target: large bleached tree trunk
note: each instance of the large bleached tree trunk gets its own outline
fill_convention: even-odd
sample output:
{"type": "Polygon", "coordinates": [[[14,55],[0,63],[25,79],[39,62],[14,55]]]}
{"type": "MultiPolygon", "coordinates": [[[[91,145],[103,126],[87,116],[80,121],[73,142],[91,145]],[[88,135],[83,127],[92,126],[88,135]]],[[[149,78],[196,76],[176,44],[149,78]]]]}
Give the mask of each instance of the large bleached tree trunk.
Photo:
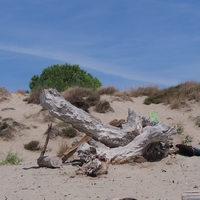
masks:
{"type": "Polygon", "coordinates": [[[127,132],[120,129],[107,124],[104,124],[98,119],[86,112],[74,106],[69,102],[64,99],[55,89],[44,89],[40,97],[40,100],[42,107],[49,110],[49,112],[61,120],[68,123],[72,124],[74,128],[75,128],[80,131],[85,133],[94,139],[101,142],[102,143],[109,147],[114,147],[123,146],[127,144],[132,141],[135,137],[134,129],[131,126],[127,132]]]}
{"type": "MultiPolygon", "coordinates": [[[[83,132],[95,140],[105,145],[105,146],[96,147],[97,154],[105,154],[108,159],[112,161],[117,163],[121,163],[134,160],[135,156],[145,155],[146,151],[150,149],[151,144],[157,144],[152,146],[159,149],[159,143],[169,144],[171,135],[176,133],[176,127],[169,128],[163,124],[159,123],[157,125],[153,126],[148,125],[148,120],[142,117],[137,116],[135,112],[129,109],[127,118],[126,122],[122,124],[122,128],[117,128],[103,123],[98,119],[89,114],[82,110],[74,106],[63,98],[55,89],[44,89],[41,94],[40,99],[41,104],[44,108],[49,110],[49,112],[61,120],[68,123],[72,124],[74,128],[78,130],[83,132]]],[[[168,153],[167,149],[160,149],[161,152],[168,153]]],[[[77,149],[81,152],[81,146],[77,149]]],[[[83,149],[84,152],[84,146],[83,149]]]]}

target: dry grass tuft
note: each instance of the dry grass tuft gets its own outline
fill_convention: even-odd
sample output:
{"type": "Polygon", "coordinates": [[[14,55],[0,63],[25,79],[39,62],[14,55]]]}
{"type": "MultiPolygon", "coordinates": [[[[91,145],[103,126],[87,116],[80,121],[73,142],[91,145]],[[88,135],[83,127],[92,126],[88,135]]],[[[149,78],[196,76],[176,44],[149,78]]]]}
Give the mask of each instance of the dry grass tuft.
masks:
{"type": "Polygon", "coordinates": [[[187,100],[192,101],[190,100],[200,101],[200,83],[193,81],[187,81],[189,82],[182,83],[176,86],[174,86],[164,89],[158,91],[153,93],[145,99],[144,104],[148,105],[152,103],[156,104],[160,103],[171,104],[171,107],[174,108],[179,108],[185,106],[187,106],[186,102],[187,100]]]}
{"type": "Polygon", "coordinates": [[[136,89],[133,88],[129,90],[129,95],[132,97],[147,96],[148,96],[156,92],[158,92],[159,88],[158,90],[158,86],[154,85],[156,86],[139,87],[136,89]]]}
{"type": "Polygon", "coordinates": [[[194,118],[195,122],[195,126],[196,124],[199,128],[200,126],[200,116],[198,116],[194,118]]]}
{"type": "Polygon", "coordinates": [[[10,94],[5,87],[0,87],[0,102],[2,102],[8,100],[10,96],[10,94]]]}
{"type": "Polygon", "coordinates": [[[67,127],[62,129],[62,131],[61,136],[67,138],[72,138],[76,136],[77,136],[78,132],[76,129],[71,126],[69,126],[67,127]]]}
{"type": "Polygon", "coordinates": [[[100,99],[100,95],[95,91],[91,89],[87,88],[79,87],[72,87],[62,93],[63,97],[73,105],[87,112],[89,112],[89,110],[88,110],[90,106],[94,106],[98,103],[100,99]]]}
{"type": "MultiPolygon", "coordinates": [[[[91,95],[93,95],[94,91],[92,89],[80,87],[72,87],[68,89],[62,93],[63,97],[73,105],[87,112],[89,112],[88,109],[90,106],[89,102],[87,102],[86,98],[91,95]]],[[[92,101],[92,98],[91,99],[92,101]]]]}
{"type": "Polygon", "coordinates": [[[114,109],[111,107],[109,102],[104,100],[100,100],[98,104],[96,105],[95,110],[96,112],[101,113],[114,112],[114,109]]]}
{"type": "Polygon", "coordinates": [[[120,91],[113,86],[109,86],[107,87],[102,87],[97,89],[98,94],[101,95],[113,95],[115,92],[120,91]]]}
{"type": "Polygon", "coordinates": [[[70,102],[70,103],[78,108],[79,108],[85,111],[85,112],[89,112],[89,106],[88,102],[84,99],[80,97],[76,96],[68,102],[70,102]]]}
{"type": "Polygon", "coordinates": [[[70,124],[63,122],[59,122],[56,126],[52,127],[52,132],[51,130],[50,138],[54,138],[58,136],[65,138],[72,138],[78,135],[78,133],[79,133],[77,129],[76,129],[70,124]]]}
{"type": "Polygon", "coordinates": [[[176,124],[177,128],[177,133],[180,134],[184,132],[184,127],[182,123],[180,122],[179,122],[176,124]]]}
{"type": "Polygon", "coordinates": [[[118,91],[113,94],[113,96],[118,97],[118,98],[114,100],[123,101],[129,101],[133,102],[133,101],[129,95],[129,93],[125,91],[122,92],[118,91]]]}
{"type": "Polygon", "coordinates": [[[1,161],[0,164],[1,165],[18,165],[21,161],[22,163],[23,159],[19,157],[18,153],[13,153],[11,149],[7,154],[5,160],[1,161]]]}
{"type": "Polygon", "coordinates": [[[177,129],[177,134],[180,134],[184,132],[184,127],[182,122],[178,122],[176,123],[172,123],[171,126],[175,126],[177,129]]]}
{"type": "Polygon", "coordinates": [[[40,150],[40,142],[36,140],[34,140],[24,145],[24,149],[32,151],[36,151],[40,150]]]}
{"type": "Polygon", "coordinates": [[[6,139],[6,140],[11,139],[14,137],[13,131],[15,130],[11,127],[9,125],[7,122],[0,122],[0,137],[6,139]]]}
{"type": "Polygon", "coordinates": [[[0,137],[4,139],[4,140],[8,140],[12,139],[15,135],[16,131],[17,133],[18,131],[26,128],[26,126],[13,120],[12,118],[4,118],[0,123],[0,137]]]}
{"type": "Polygon", "coordinates": [[[20,94],[24,96],[26,95],[26,92],[23,90],[19,89],[15,92],[18,94],[20,94]]]}
{"type": "Polygon", "coordinates": [[[182,97],[178,97],[180,98],[173,98],[169,100],[170,104],[170,108],[173,109],[178,109],[182,107],[188,107],[188,104],[187,104],[185,99],[182,97]]]}
{"type": "Polygon", "coordinates": [[[59,145],[59,148],[57,152],[57,156],[59,157],[63,156],[63,155],[69,148],[68,144],[66,140],[62,140],[59,145]]]}
{"type": "Polygon", "coordinates": [[[93,93],[86,98],[86,102],[87,102],[89,106],[95,106],[100,100],[100,95],[97,93],[95,92],[93,93]]]}
{"type": "Polygon", "coordinates": [[[40,117],[41,114],[42,121],[46,123],[46,122],[50,123],[51,122],[55,122],[56,118],[56,117],[51,114],[50,114],[48,110],[43,109],[37,114],[34,115],[35,119],[39,119],[37,120],[41,121],[39,117],[40,117]]]}
{"type": "Polygon", "coordinates": [[[72,87],[68,89],[63,92],[62,91],[62,95],[67,101],[72,102],[73,102],[74,97],[81,97],[79,98],[87,97],[93,93],[93,90],[88,88],[80,87],[79,87],[75,86],[77,87],[72,87]]]}
{"type": "Polygon", "coordinates": [[[23,100],[29,102],[27,103],[40,104],[40,96],[42,89],[38,89],[30,93],[30,96],[27,98],[23,100]]]}

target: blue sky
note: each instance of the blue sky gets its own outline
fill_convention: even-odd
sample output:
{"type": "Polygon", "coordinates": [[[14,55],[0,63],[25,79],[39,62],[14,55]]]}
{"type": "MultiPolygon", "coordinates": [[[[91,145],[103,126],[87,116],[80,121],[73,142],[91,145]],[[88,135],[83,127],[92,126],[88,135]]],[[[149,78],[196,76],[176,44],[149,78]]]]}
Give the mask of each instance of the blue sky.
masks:
{"type": "Polygon", "coordinates": [[[0,2],[0,66],[1,70],[0,77],[0,87],[6,87],[8,91],[15,91],[19,89],[29,90],[29,83],[33,75],[40,75],[44,68],[56,64],[79,64],[80,67],[99,79],[105,86],[113,85],[119,89],[128,89],[132,87],[151,85],[155,85],[167,87],[191,80],[200,82],[200,0],[194,0],[100,0],[67,0],[63,1],[49,0],[36,0],[32,1],[22,0],[9,0],[0,2]]]}

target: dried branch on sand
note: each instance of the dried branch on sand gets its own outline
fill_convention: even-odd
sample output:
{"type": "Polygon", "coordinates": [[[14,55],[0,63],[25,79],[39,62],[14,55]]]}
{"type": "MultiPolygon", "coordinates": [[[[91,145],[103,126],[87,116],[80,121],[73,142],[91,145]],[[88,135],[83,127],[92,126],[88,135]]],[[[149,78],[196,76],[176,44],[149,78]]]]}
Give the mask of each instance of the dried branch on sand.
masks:
{"type": "Polygon", "coordinates": [[[62,163],[62,159],[58,157],[54,156],[56,157],[48,157],[43,155],[45,154],[49,139],[50,131],[51,133],[52,124],[50,124],[49,123],[48,128],[46,132],[46,136],[47,135],[45,143],[40,155],[41,156],[37,159],[37,163],[40,167],[44,167],[55,168],[61,167],[62,163]]]}

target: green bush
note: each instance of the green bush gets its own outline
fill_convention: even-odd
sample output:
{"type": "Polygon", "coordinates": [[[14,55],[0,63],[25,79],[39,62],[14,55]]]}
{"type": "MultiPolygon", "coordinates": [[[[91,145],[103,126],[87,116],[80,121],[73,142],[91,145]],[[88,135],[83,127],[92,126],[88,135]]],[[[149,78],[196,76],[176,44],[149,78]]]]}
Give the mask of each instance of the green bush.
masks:
{"type": "Polygon", "coordinates": [[[58,90],[59,91],[63,91],[70,87],[74,86],[78,86],[95,89],[101,86],[102,85],[100,81],[96,78],[95,78],[89,73],[88,73],[80,68],[79,65],[74,65],[67,64],[63,65],[55,65],[45,68],[40,76],[36,75],[34,75],[31,79],[29,86],[31,90],[32,91],[33,91],[39,88],[54,88],[58,90]]]}

